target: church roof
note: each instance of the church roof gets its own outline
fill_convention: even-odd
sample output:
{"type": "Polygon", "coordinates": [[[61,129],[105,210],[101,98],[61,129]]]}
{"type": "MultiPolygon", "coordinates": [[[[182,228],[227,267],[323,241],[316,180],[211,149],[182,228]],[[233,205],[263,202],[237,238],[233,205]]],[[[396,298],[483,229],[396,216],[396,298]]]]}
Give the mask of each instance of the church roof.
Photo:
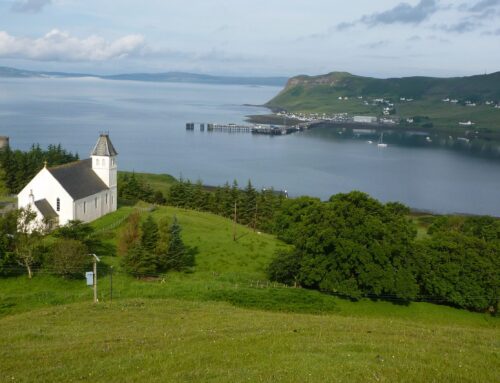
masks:
{"type": "Polygon", "coordinates": [[[58,217],[58,215],[46,199],[42,199],[34,202],[35,206],[46,219],[52,219],[58,217]]]}
{"type": "Polygon", "coordinates": [[[109,134],[100,134],[100,136],[91,154],[93,156],[115,156],[118,154],[115,149],[109,138],[109,134]]]}
{"type": "Polygon", "coordinates": [[[107,186],[92,169],[92,160],[90,159],[83,160],[47,169],[68,193],[74,200],[76,200],[99,193],[99,192],[110,189],[107,186]]]}

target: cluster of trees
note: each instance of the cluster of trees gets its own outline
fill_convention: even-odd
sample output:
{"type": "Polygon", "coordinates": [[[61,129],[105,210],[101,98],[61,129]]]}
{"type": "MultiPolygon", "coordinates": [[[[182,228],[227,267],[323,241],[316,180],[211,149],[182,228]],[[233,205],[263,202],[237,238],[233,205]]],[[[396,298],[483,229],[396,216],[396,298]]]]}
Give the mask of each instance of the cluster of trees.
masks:
{"type": "Polygon", "coordinates": [[[33,145],[30,150],[25,152],[20,150],[12,150],[8,147],[0,151],[0,167],[3,171],[0,175],[9,193],[17,194],[44,166],[45,161],[48,166],[55,166],[75,161],[79,159],[78,154],[73,154],[65,150],[60,145],[49,145],[47,150],[43,150],[39,145],[33,145]]]}
{"type": "MultiPolygon", "coordinates": [[[[83,278],[85,272],[90,269],[92,261],[90,254],[109,255],[108,249],[95,233],[91,225],[77,221],[72,221],[54,231],[48,236],[47,225],[36,222],[36,213],[29,209],[20,209],[0,217],[0,276],[7,276],[25,274],[31,279],[36,272],[48,273],[68,278],[83,278]]],[[[181,234],[181,227],[175,217],[170,225],[165,217],[156,222],[150,214],[141,225],[139,212],[134,212],[128,218],[126,224],[120,233],[118,244],[118,253],[123,256],[122,263],[126,272],[138,277],[151,276],[172,270],[181,271],[194,267],[196,251],[185,246],[181,234]]]]}
{"type": "Polygon", "coordinates": [[[204,187],[201,181],[194,183],[188,180],[181,179],[178,183],[174,184],[170,189],[167,199],[167,203],[173,206],[192,209],[209,212],[223,216],[227,218],[235,219],[239,223],[268,232],[272,232],[274,224],[274,217],[276,213],[285,199],[284,193],[276,192],[271,189],[259,191],[255,189],[249,180],[245,189],[240,189],[236,180],[231,186],[227,183],[221,187],[204,187]]]}
{"type": "Polygon", "coordinates": [[[281,239],[293,245],[293,250],[278,253],[268,268],[270,278],[283,283],[299,285],[356,299],[367,297],[406,301],[421,300],[448,304],[473,310],[498,310],[500,285],[500,221],[490,218],[438,218],[429,230],[429,238],[417,241],[415,225],[408,219],[409,209],[398,203],[383,204],[361,192],[334,195],[325,203],[317,199],[305,197],[285,201],[276,219],[275,232],[281,239]]]}
{"type": "Polygon", "coordinates": [[[46,238],[47,226],[36,222],[36,215],[31,209],[21,209],[0,217],[0,276],[17,275],[25,272],[31,279],[36,271],[46,272],[68,278],[74,278],[83,277],[85,271],[90,267],[91,261],[90,253],[102,251],[102,243],[93,235],[94,231],[92,227],[79,221],[73,221],[53,232],[50,239],[46,238]]]}
{"type": "Polygon", "coordinates": [[[137,176],[134,171],[132,174],[125,173],[119,174],[118,181],[118,197],[123,200],[133,202],[140,200],[151,203],[158,204],[165,204],[166,200],[165,197],[161,191],[155,190],[146,182],[142,178],[137,176]]]}
{"type": "Polygon", "coordinates": [[[183,242],[181,234],[181,228],[175,216],[171,225],[165,217],[156,222],[150,214],[141,225],[139,212],[135,212],[130,215],[125,226],[121,232],[118,244],[118,248],[119,254],[123,256],[122,261],[124,267],[127,272],[135,276],[140,277],[155,276],[159,273],[167,272],[171,270],[182,271],[194,266],[195,260],[193,251],[187,248],[183,242]]]}

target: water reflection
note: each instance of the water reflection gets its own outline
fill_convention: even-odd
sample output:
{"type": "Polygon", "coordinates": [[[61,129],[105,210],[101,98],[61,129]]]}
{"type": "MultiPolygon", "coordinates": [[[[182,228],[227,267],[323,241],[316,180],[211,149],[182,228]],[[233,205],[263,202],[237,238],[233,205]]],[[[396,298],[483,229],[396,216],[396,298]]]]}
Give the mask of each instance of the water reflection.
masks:
{"type": "Polygon", "coordinates": [[[377,145],[382,137],[385,144],[405,147],[426,148],[434,148],[447,149],[460,152],[464,154],[483,157],[493,159],[500,159],[500,142],[483,139],[476,136],[473,132],[463,136],[413,130],[389,129],[377,129],[358,127],[354,127],[347,125],[326,125],[326,124],[308,131],[311,136],[334,140],[350,140],[363,141],[369,144],[377,145]]]}

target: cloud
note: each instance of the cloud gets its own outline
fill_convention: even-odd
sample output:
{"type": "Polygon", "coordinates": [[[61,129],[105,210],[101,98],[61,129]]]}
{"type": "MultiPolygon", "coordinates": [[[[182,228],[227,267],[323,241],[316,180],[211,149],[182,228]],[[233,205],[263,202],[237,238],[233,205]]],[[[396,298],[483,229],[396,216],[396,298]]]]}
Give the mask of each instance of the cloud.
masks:
{"type": "Polygon", "coordinates": [[[32,14],[41,12],[44,7],[50,4],[53,0],[16,0],[12,5],[11,9],[13,12],[26,13],[32,13],[32,14]]]}
{"type": "Polygon", "coordinates": [[[500,6],[500,0],[483,0],[479,1],[473,5],[468,7],[467,10],[471,12],[480,13],[491,9],[500,6]]]}
{"type": "Polygon", "coordinates": [[[379,40],[381,41],[377,41],[360,45],[361,48],[376,49],[384,47],[388,45],[389,45],[389,41],[385,40],[379,40]]]}
{"type": "Polygon", "coordinates": [[[140,55],[147,50],[144,37],[140,35],[126,35],[114,41],[110,42],[99,36],[93,35],[83,39],[72,36],[68,33],[54,29],[42,37],[33,39],[31,38],[13,36],[4,31],[0,31],[0,58],[15,58],[45,61],[101,61],[135,55],[140,55]]]}
{"type": "Polygon", "coordinates": [[[419,24],[427,19],[439,10],[437,3],[437,0],[420,0],[420,2],[413,6],[407,3],[403,2],[388,10],[381,12],[362,16],[359,20],[351,22],[342,22],[336,26],[336,30],[340,31],[348,29],[359,23],[365,24],[371,27],[382,24],[419,24]]]}
{"type": "Polygon", "coordinates": [[[486,36],[500,36],[500,28],[499,28],[495,30],[487,31],[483,32],[482,34],[486,36]]]}
{"type": "Polygon", "coordinates": [[[461,33],[471,32],[475,30],[476,30],[482,26],[482,24],[475,22],[465,20],[458,23],[450,25],[444,26],[440,26],[439,29],[440,29],[447,32],[458,33],[463,34],[461,33]]]}
{"type": "Polygon", "coordinates": [[[409,42],[415,42],[420,41],[423,39],[420,36],[416,35],[412,35],[412,36],[407,38],[406,41],[409,42]]]}
{"type": "Polygon", "coordinates": [[[361,22],[373,26],[379,24],[392,24],[396,23],[409,24],[418,24],[424,21],[438,10],[438,8],[436,0],[421,0],[417,5],[413,6],[407,3],[400,3],[393,8],[384,12],[372,14],[373,15],[366,15],[361,18],[361,22]]]}

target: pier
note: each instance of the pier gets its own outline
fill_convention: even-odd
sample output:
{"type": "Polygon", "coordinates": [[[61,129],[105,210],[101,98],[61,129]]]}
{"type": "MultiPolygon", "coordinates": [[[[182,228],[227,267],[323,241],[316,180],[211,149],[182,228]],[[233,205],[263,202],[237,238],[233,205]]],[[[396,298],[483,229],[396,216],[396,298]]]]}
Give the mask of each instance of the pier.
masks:
{"type": "Polygon", "coordinates": [[[230,123],[226,124],[195,122],[190,122],[186,123],[186,130],[194,131],[197,125],[202,133],[206,127],[207,132],[217,132],[240,133],[249,133],[261,135],[269,135],[273,136],[286,135],[309,129],[323,122],[324,121],[319,120],[315,121],[304,122],[293,126],[258,125],[246,125],[230,123]]]}

